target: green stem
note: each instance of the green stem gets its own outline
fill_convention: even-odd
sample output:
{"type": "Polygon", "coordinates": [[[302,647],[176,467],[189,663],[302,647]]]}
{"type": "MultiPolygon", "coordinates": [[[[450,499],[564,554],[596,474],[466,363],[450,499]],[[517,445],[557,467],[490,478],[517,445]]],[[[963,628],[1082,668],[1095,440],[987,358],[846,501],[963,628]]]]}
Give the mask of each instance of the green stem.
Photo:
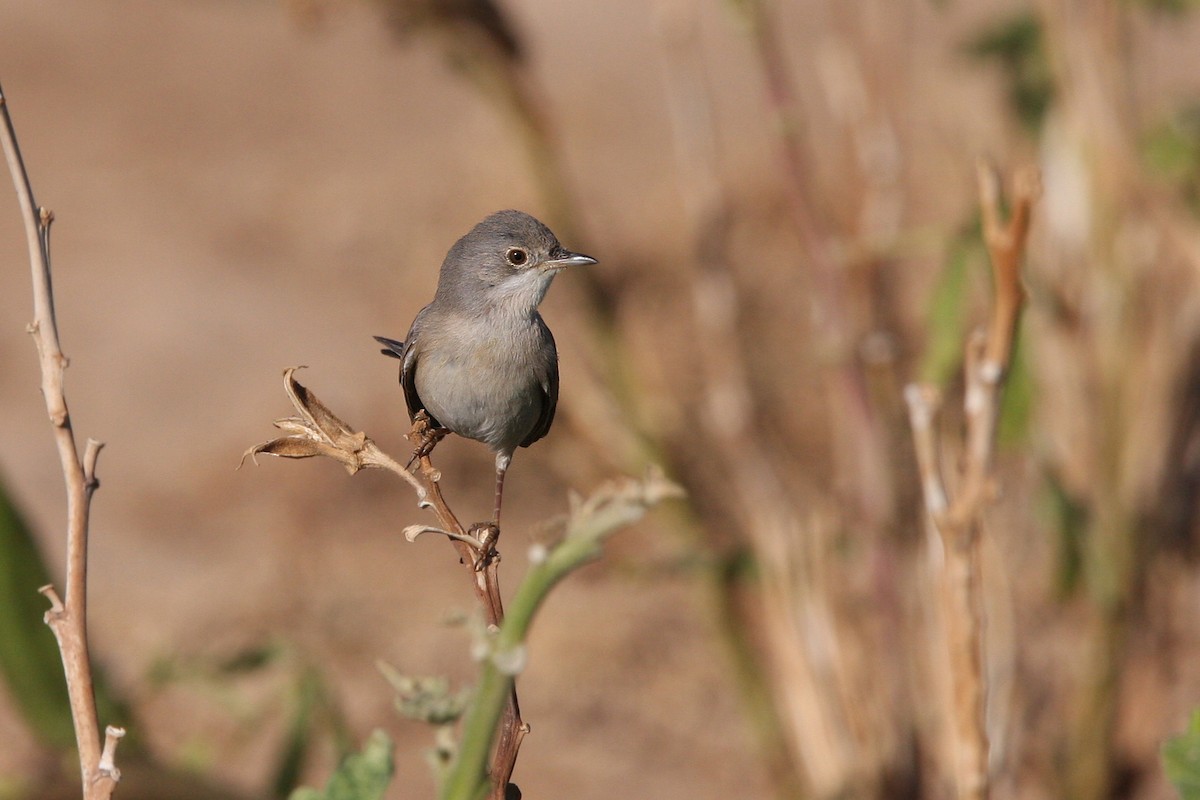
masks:
{"type": "Polygon", "coordinates": [[[567,575],[600,555],[602,541],[608,534],[640,517],[644,513],[645,503],[617,503],[596,507],[589,513],[579,514],[572,522],[563,541],[550,551],[546,559],[532,568],[519,586],[484,664],[479,686],[465,718],[459,752],[447,775],[439,796],[443,800],[477,800],[485,795],[489,787],[488,763],[497,726],[517,674],[523,666],[526,636],[535,614],[552,588],[567,575]]]}

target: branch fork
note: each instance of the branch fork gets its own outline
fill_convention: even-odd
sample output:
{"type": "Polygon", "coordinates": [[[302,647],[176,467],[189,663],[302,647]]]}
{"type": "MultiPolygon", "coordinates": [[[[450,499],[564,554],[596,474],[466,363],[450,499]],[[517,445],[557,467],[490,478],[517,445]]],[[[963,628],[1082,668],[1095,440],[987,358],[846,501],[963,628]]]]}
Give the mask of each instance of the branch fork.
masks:
{"type": "Polygon", "coordinates": [[[82,459],[74,435],[63,386],[64,372],[68,362],[60,347],[52,289],[49,233],[54,213],[36,204],[5,97],[0,88],[0,140],[16,192],[24,224],[32,276],[33,320],[27,327],[38,351],[42,392],[53,430],[67,492],[67,560],[65,601],[51,585],[40,589],[51,604],[44,619],[55,635],[62,658],[80,762],[84,800],[109,800],[120,777],[113,758],[122,729],[108,728],[102,752],[87,640],[87,547],[91,497],[99,486],[95,468],[102,443],[88,439],[82,459]]]}
{"type": "Polygon", "coordinates": [[[968,338],[964,361],[965,384],[964,395],[965,426],[960,464],[953,494],[946,487],[936,431],[941,405],[941,392],[927,384],[910,384],[905,391],[928,522],[943,544],[945,560],[941,578],[954,697],[955,776],[959,797],[983,800],[990,794],[989,745],[986,724],[986,679],[984,667],[984,620],[979,546],[984,510],[997,493],[992,465],[1003,387],[1010,367],[1019,316],[1026,297],[1019,277],[1034,205],[1040,193],[1040,176],[1034,167],[1019,172],[1014,180],[1012,210],[1006,221],[1001,211],[1000,180],[994,169],[981,160],[977,169],[983,233],[992,269],[993,297],[988,328],[974,331],[968,338]]]}

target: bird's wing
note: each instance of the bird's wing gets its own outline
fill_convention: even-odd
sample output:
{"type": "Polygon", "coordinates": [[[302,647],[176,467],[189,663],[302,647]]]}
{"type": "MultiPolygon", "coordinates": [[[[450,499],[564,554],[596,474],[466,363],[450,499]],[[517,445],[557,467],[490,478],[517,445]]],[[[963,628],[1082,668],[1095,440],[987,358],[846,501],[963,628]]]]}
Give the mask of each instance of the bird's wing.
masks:
{"type": "MultiPolygon", "coordinates": [[[[411,420],[420,410],[425,410],[425,406],[417,392],[415,384],[415,374],[419,349],[418,344],[425,308],[415,318],[404,342],[381,336],[372,337],[385,347],[380,352],[384,355],[402,360],[399,379],[404,392],[407,408],[411,420]]],[[[439,423],[431,417],[431,423],[436,427],[440,427],[439,423]]]]}
{"type": "Polygon", "coordinates": [[[542,391],[542,406],[538,420],[529,434],[521,443],[521,447],[527,447],[545,436],[548,432],[554,419],[559,394],[559,373],[556,349],[552,334],[539,315],[536,318],[536,323],[549,345],[549,357],[543,367],[542,373],[539,377],[542,391]]]}
{"type": "MultiPolygon", "coordinates": [[[[399,378],[403,390],[410,419],[414,418],[419,411],[426,410],[423,402],[419,396],[416,386],[416,370],[421,349],[420,342],[424,319],[428,306],[416,316],[406,337],[401,357],[401,366],[399,378]]],[[[431,423],[435,426],[440,426],[438,422],[431,417],[431,423]]]]}

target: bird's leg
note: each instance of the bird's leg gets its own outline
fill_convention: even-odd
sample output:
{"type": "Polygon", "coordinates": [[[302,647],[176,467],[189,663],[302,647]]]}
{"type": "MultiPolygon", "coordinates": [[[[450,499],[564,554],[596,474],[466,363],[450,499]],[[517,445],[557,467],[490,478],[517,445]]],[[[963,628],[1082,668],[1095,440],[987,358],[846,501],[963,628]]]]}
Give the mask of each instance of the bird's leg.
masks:
{"type": "Polygon", "coordinates": [[[489,523],[482,523],[472,527],[472,532],[480,543],[479,556],[475,564],[477,572],[498,556],[495,546],[500,534],[500,514],[505,474],[511,461],[511,453],[498,453],[496,457],[496,487],[493,520],[489,523]]]}
{"type": "Polygon", "coordinates": [[[439,441],[450,433],[449,429],[432,426],[430,415],[422,408],[414,417],[412,430],[406,437],[411,441],[415,442],[415,449],[405,469],[409,469],[421,458],[430,454],[439,441]]]}
{"type": "Polygon", "coordinates": [[[496,479],[494,512],[492,523],[498,530],[500,523],[500,516],[504,483],[506,472],[511,461],[511,453],[498,453],[496,457],[496,479]]]}

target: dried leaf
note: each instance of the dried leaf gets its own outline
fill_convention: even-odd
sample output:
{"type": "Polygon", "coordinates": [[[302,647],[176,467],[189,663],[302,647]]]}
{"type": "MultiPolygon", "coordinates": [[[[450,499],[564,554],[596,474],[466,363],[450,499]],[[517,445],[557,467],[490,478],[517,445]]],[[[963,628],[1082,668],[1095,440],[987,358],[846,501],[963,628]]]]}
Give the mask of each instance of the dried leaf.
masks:
{"type": "Polygon", "coordinates": [[[364,432],[357,432],[334,414],[310,391],[294,379],[294,372],[302,367],[292,367],[284,370],[285,390],[299,416],[277,419],[273,425],[290,435],[254,446],[244,453],[239,468],[248,456],[257,463],[255,456],[260,453],[289,458],[329,457],[343,464],[351,475],[364,467],[363,453],[370,441],[364,432]]]}
{"type": "Polygon", "coordinates": [[[295,380],[294,375],[295,371],[304,367],[292,367],[284,370],[285,389],[294,406],[304,417],[310,427],[323,435],[330,441],[335,441],[344,436],[354,436],[354,431],[329,410],[312,392],[295,380]]]}
{"type": "Polygon", "coordinates": [[[306,436],[296,436],[285,437],[260,444],[249,449],[242,455],[242,464],[247,456],[256,462],[255,456],[260,453],[289,458],[307,458],[317,456],[324,456],[332,458],[343,464],[352,475],[363,467],[361,462],[355,455],[323,442],[316,441],[306,436]]]}

